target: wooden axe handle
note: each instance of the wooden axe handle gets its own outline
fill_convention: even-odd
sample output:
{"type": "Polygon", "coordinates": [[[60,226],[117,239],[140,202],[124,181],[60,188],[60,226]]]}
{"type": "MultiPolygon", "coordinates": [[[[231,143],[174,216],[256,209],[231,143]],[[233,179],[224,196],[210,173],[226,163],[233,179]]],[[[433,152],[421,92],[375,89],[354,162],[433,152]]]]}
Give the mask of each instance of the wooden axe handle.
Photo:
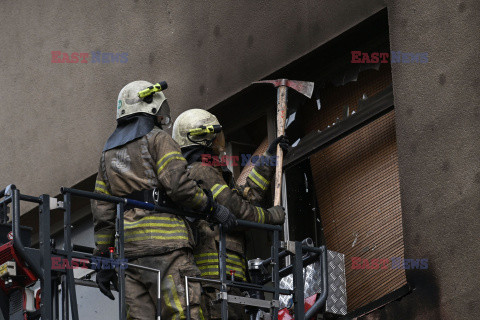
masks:
{"type": "MultiPolygon", "coordinates": [[[[287,86],[279,86],[277,96],[277,137],[284,135],[285,131],[286,118],[287,112],[287,86]]],[[[283,151],[280,147],[280,145],[277,145],[277,156],[275,178],[274,204],[274,206],[279,206],[281,203],[281,194],[282,178],[283,156],[283,151]]]]}

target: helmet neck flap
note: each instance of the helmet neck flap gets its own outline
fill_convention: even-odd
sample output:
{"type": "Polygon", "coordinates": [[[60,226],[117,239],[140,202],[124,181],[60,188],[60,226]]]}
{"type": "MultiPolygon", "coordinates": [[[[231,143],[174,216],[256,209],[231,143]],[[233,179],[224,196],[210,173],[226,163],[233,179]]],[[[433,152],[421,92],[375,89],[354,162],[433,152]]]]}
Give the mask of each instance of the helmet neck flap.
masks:
{"type": "Polygon", "coordinates": [[[104,152],[108,150],[122,146],[134,140],[142,137],[149,133],[155,126],[161,127],[157,121],[156,117],[151,115],[141,113],[128,116],[123,118],[119,120],[116,129],[109,138],[106,143],[103,150],[104,152]]]}

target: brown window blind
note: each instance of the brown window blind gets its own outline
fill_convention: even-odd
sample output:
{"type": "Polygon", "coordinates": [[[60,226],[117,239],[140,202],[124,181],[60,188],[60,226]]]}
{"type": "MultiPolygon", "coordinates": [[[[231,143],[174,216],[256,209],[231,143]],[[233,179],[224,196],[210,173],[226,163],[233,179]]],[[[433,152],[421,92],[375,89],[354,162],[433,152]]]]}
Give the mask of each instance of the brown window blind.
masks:
{"type": "MultiPolygon", "coordinates": [[[[320,216],[328,249],[345,253],[347,286],[348,308],[349,312],[367,304],[401,287],[406,284],[405,271],[400,269],[392,269],[391,258],[404,256],[397,151],[395,131],[395,115],[393,111],[311,156],[310,161],[320,216]],[[352,260],[355,256],[370,261],[374,259],[389,259],[388,269],[352,269],[352,260]]],[[[356,82],[352,82],[340,87],[329,86],[323,89],[320,96],[322,108],[319,112],[315,105],[308,108],[305,124],[306,133],[315,130],[323,130],[340,118],[345,105],[349,106],[350,112],[356,110],[359,99],[365,94],[369,97],[383,90],[391,84],[390,65],[382,65],[379,71],[371,70],[360,73],[356,82]]]]}

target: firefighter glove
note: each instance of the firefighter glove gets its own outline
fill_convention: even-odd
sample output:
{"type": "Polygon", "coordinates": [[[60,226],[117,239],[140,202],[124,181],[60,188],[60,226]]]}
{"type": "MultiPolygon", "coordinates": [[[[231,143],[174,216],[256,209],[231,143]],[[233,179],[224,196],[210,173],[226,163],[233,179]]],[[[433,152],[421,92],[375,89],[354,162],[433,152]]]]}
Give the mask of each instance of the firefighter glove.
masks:
{"type": "Polygon", "coordinates": [[[268,214],[268,218],[267,222],[268,224],[279,225],[283,224],[285,220],[285,212],[282,206],[275,206],[268,209],[267,210],[268,214]]]}
{"type": "Polygon", "coordinates": [[[118,278],[115,269],[102,269],[97,272],[96,281],[97,284],[101,292],[106,296],[112,300],[115,300],[110,288],[110,284],[112,284],[114,288],[118,291],[118,278]]]}
{"type": "Polygon", "coordinates": [[[218,223],[222,224],[223,227],[225,231],[228,231],[236,227],[237,223],[236,217],[231,213],[229,209],[224,206],[214,202],[213,209],[213,217],[218,223]]]}
{"type": "Polygon", "coordinates": [[[285,154],[288,152],[289,148],[289,139],[284,135],[283,135],[274,139],[269,146],[266,152],[267,157],[268,156],[275,156],[277,152],[277,146],[278,144],[285,154]]]}
{"type": "Polygon", "coordinates": [[[207,214],[207,221],[213,222],[215,223],[219,223],[223,225],[225,231],[232,229],[237,225],[236,217],[231,213],[229,209],[224,206],[217,203],[213,197],[211,190],[207,189],[202,189],[207,197],[208,201],[206,207],[203,212],[207,214]]]}

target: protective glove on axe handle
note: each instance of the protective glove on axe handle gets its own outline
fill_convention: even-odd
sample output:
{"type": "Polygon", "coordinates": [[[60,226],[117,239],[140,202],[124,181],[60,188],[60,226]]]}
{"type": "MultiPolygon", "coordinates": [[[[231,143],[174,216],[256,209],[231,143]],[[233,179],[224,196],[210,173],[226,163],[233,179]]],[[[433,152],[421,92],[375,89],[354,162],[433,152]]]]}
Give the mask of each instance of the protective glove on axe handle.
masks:
{"type": "MultiPolygon", "coordinates": [[[[277,137],[284,135],[285,129],[287,110],[287,88],[293,89],[309,98],[311,98],[313,92],[314,84],[313,82],[298,81],[283,79],[276,80],[267,80],[254,82],[254,84],[263,83],[273,84],[277,88],[277,137]]],[[[279,145],[277,147],[277,157],[275,177],[274,206],[280,205],[281,201],[282,172],[283,162],[283,151],[279,145]]]]}

